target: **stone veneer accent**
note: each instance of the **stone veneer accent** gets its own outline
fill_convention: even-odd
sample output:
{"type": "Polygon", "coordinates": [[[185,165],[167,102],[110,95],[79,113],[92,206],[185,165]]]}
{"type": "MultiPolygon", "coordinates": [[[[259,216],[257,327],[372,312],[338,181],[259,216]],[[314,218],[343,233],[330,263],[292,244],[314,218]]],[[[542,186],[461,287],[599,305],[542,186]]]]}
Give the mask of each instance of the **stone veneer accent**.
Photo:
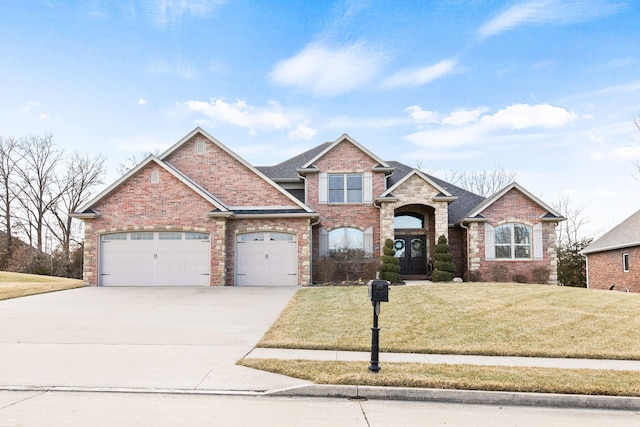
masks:
{"type": "Polygon", "coordinates": [[[432,200],[441,193],[418,176],[414,175],[394,190],[393,195],[398,201],[381,202],[380,219],[381,227],[380,244],[383,245],[385,240],[389,238],[393,239],[395,234],[394,227],[395,210],[403,206],[408,205],[417,204],[429,206],[435,209],[435,241],[441,234],[448,238],[448,202],[432,200]]]}

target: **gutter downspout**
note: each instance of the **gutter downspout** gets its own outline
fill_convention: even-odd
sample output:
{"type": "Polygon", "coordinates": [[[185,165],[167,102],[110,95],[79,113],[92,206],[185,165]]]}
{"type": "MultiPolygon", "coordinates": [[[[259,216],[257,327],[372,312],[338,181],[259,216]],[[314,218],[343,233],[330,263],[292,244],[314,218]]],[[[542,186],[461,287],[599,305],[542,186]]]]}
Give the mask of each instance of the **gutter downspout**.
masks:
{"type": "MultiPolygon", "coordinates": [[[[462,228],[466,230],[466,250],[467,250],[466,254],[466,258],[467,268],[466,272],[467,274],[470,270],[470,230],[468,226],[465,226],[461,221],[460,225],[462,228]]],[[[463,276],[464,278],[464,273],[463,276]]]]}

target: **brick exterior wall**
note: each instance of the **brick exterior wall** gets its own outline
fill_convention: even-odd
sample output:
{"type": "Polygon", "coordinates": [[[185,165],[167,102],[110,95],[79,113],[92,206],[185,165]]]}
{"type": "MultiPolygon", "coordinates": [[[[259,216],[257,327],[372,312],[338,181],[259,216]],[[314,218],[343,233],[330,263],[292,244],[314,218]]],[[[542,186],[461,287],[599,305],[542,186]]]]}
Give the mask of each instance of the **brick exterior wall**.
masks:
{"type": "Polygon", "coordinates": [[[588,287],[592,289],[608,289],[613,285],[615,290],[621,291],[640,292],[640,246],[589,254],[587,255],[588,277],[588,287]],[[623,268],[623,254],[629,254],[629,271],[625,272],[623,268]]]}
{"type": "Polygon", "coordinates": [[[152,162],[117,188],[107,197],[103,199],[92,208],[98,213],[97,219],[85,220],[85,244],[84,277],[85,282],[91,285],[98,285],[99,243],[99,236],[105,233],[134,231],[157,231],[174,230],[204,232],[211,233],[211,285],[221,285],[225,283],[224,254],[220,242],[224,240],[224,220],[208,217],[208,213],[214,209],[211,204],[156,163],[152,162]],[[159,173],[159,183],[151,184],[150,175],[154,170],[159,173]]]}
{"type": "MultiPolygon", "coordinates": [[[[306,175],[306,204],[320,215],[320,226],[330,231],[335,228],[350,227],[363,231],[373,226],[374,257],[380,257],[380,230],[379,209],[373,203],[351,204],[319,204],[319,175],[315,173],[306,175]]],[[[315,163],[321,173],[371,173],[373,168],[379,163],[359,149],[350,142],[345,140],[338,144],[315,163]]],[[[385,173],[373,173],[372,179],[373,197],[382,194],[385,190],[385,173]]],[[[313,229],[313,262],[318,259],[319,248],[318,227],[313,229]]]]}
{"type": "Polygon", "coordinates": [[[175,167],[192,180],[229,206],[284,206],[294,208],[301,208],[287,197],[240,162],[204,136],[197,134],[164,159],[168,163],[175,167]],[[203,142],[205,146],[204,153],[200,155],[196,154],[196,146],[197,142],[203,142]]]}
{"type": "Polygon", "coordinates": [[[482,281],[490,281],[494,279],[492,269],[500,265],[507,267],[508,275],[507,280],[512,281],[515,275],[523,275],[527,278],[527,282],[533,283],[532,271],[536,268],[540,267],[549,269],[549,284],[557,284],[556,222],[541,221],[541,217],[547,212],[543,208],[516,189],[512,189],[482,212],[488,223],[494,227],[508,223],[521,223],[532,227],[538,223],[542,223],[543,255],[543,260],[487,260],[485,256],[485,231],[483,222],[470,223],[469,242],[471,258],[470,263],[470,270],[476,270],[480,272],[482,281]]]}

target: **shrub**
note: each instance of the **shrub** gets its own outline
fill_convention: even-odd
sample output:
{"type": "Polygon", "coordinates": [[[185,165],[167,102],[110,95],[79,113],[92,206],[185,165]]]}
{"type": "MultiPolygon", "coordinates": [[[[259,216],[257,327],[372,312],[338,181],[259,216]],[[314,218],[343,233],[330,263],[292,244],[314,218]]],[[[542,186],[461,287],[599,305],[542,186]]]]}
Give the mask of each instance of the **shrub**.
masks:
{"type": "Polygon", "coordinates": [[[450,247],[445,236],[441,235],[439,238],[434,250],[434,270],[432,274],[432,280],[435,282],[447,282],[452,280],[454,276],[454,265],[452,261],[452,256],[450,252],[450,247]]]}
{"type": "Polygon", "coordinates": [[[513,277],[513,281],[517,283],[526,283],[528,282],[527,277],[526,275],[522,274],[515,274],[513,277]]]}
{"type": "Polygon", "coordinates": [[[326,256],[320,258],[315,262],[314,269],[316,280],[322,283],[327,283],[333,281],[335,277],[338,270],[338,262],[333,258],[326,256]]]}
{"type": "Polygon", "coordinates": [[[470,282],[480,282],[481,280],[481,272],[478,270],[470,270],[466,272],[466,280],[470,282]]]}
{"type": "Polygon", "coordinates": [[[493,281],[498,282],[505,282],[507,281],[508,273],[508,268],[504,265],[494,265],[490,267],[490,271],[492,278],[493,281]]]}
{"type": "Polygon", "coordinates": [[[401,283],[399,260],[395,255],[396,251],[395,252],[394,241],[391,239],[386,239],[383,248],[383,254],[381,257],[380,279],[388,281],[392,283],[401,283]]]}
{"type": "Polygon", "coordinates": [[[338,273],[343,280],[349,281],[358,275],[358,271],[365,259],[363,250],[359,249],[353,249],[343,248],[345,249],[333,250],[331,251],[329,257],[334,260],[337,266],[338,273]]]}
{"type": "Polygon", "coordinates": [[[532,276],[535,283],[542,284],[547,284],[549,279],[550,273],[548,268],[544,267],[537,267],[532,270],[532,276]]]}

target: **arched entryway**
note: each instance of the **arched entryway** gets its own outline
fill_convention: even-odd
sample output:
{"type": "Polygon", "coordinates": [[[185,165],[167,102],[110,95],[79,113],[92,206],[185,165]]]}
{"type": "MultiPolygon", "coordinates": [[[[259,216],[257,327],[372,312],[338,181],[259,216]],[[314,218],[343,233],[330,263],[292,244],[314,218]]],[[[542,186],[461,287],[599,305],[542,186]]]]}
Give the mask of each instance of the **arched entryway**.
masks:
{"type": "Polygon", "coordinates": [[[394,239],[396,254],[400,264],[400,274],[405,277],[427,278],[431,276],[432,266],[432,249],[435,244],[433,240],[434,218],[434,209],[428,206],[420,205],[408,205],[395,210],[394,217],[394,239]]]}

